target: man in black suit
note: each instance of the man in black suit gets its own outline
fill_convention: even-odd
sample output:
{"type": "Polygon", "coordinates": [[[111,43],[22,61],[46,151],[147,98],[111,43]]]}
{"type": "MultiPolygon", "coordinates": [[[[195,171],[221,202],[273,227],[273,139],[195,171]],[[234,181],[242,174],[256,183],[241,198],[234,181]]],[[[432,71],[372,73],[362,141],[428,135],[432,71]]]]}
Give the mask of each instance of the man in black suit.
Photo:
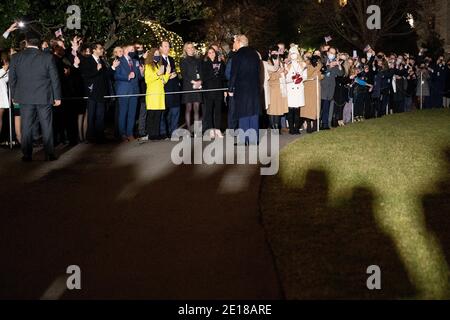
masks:
{"type": "Polygon", "coordinates": [[[88,96],[88,126],[87,135],[88,141],[100,143],[104,142],[104,129],[105,107],[105,96],[109,94],[109,69],[104,60],[103,61],[104,49],[100,43],[96,43],[91,46],[91,56],[81,61],[80,67],[86,89],[88,96]]]}
{"type": "Polygon", "coordinates": [[[21,120],[23,161],[28,162],[32,161],[33,137],[32,129],[37,116],[40,122],[46,156],[46,160],[51,161],[56,160],[53,143],[52,114],[52,105],[57,107],[61,105],[61,88],[57,68],[53,56],[40,50],[40,43],[39,36],[30,33],[27,36],[25,50],[12,56],[10,68],[10,81],[12,100],[21,105],[21,120]]]}
{"type": "MultiPolygon", "coordinates": [[[[161,118],[160,133],[162,137],[166,137],[171,138],[173,132],[178,128],[180,113],[181,103],[181,99],[179,94],[170,94],[165,96],[165,102],[166,110],[161,118]]],[[[178,92],[181,90],[181,86],[180,81],[176,72],[175,60],[169,56],[170,48],[170,44],[167,40],[163,40],[160,44],[159,49],[162,61],[164,65],[166,69],[169,64],[172,71],[169,80],[164,87],[166,93],[173,92],[178,92]]]]}

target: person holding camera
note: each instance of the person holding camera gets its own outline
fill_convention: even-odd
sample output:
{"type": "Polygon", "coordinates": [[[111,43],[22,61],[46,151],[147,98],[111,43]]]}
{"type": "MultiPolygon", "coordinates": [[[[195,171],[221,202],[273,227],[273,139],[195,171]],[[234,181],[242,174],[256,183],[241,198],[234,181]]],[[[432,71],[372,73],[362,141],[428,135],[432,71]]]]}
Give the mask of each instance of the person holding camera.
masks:
{"type": "Polygon", "coordinates": [[[415,62],[414,58],[407,56],[406,63],[405,67],[406,71],[405,77],[407,85],[404,105],[404,112],[408,112],[412,111],[412,107],[414,99],[416,92],[417,83],[417,79],[415,67],[415,62]]]}
{"type": "Polygon", "coordinates": [[[325,76],[321,83],[321,125],[323,130],[330,130],[330,116],[329,118],[331,104],[333,100],[336,84],[336,77],[344,75],[344,70],[341,65],[337,59],[337,51],[334,47],[329,47],[327,52],[326,59],[325,63],[322,68],[322,74],[325,76]]]}
{"type": "Polygon", "coordinates": [[[265,99],[265,105],[270,124],[271,129],[281,130],[281,117],[288,113],[287,93],[285,72],[284,65],[282,62],[282,56],[279,55],[278,47],[274,47],[270,49],[268,61],[263,61],[265,77],[264,85],[265,99]]]}
{"type": "MultiPolygon", "coordinates": [[[[317,120],[320,115],[320,102],[317,98],[321,96],[320,87],[321,86],[317,87],[317,83],[315,79],[314,81],[309,81],[304,83],[305,99],[305,106],[300,109],[300,115],[302,120],[306,122],[307,133],[311,133],[317,130],[317,120]]],[[[319,78],[319,81],[323,80],[324,77],[321,71],[322,67],[320,56],[320,55],[312,55],[306,59],[307,79],[314,79],[319,78]]]]}

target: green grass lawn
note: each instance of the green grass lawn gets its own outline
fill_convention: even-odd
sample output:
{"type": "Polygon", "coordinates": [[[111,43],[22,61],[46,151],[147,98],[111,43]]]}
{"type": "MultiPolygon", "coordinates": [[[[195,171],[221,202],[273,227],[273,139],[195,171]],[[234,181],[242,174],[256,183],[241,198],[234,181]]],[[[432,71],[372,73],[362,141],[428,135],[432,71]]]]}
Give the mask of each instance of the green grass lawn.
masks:
{"type": "Polygon", "coordinates": [[[261,197],[261,206],[263,221],[276,261],[286,298],[292,299],[450,299],[450,109],[422,111],[389,116],[382,119],[371,120],[330,131],[310,135],[287,146],[281,153],[279,175],[264,179],[261,197]],[[382,289],[374,291],[367,290],[366,282],[369,276],[366,271],[370,265],[378,265],[381,269],[382,289]]]}

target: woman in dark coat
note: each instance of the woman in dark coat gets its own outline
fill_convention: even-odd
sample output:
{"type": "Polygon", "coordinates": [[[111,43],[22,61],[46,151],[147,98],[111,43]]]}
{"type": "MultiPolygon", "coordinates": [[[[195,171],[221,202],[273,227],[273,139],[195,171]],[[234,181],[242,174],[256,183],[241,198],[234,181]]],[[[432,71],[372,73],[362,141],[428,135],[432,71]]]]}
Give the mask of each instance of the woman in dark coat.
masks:
{"type": "MultiPolygon", "coordinates": [[[[205,92],[203,96],[204,97],[203,120],[203,130],[206,131],[210,129],[214,129],[210,132],[211,138],[216,137],[222,138],[223,137],[220,130],[221,126],[221,113],[222,103],[224,99],[224,93],[221,91],[215,91],[213,92],[205,92]]],[[[202,66],[202,77],[204,90],[217,89],[223,88],[225,83],[225,64],[221,61],[219,61],[218,56],[214,48],[210,47],[207,52],[207,56],[202,66]]]]}
{"type": "MultiPolygon", "coordinates": [[[[188,42],[184,46],[184,57],[181,61],[180,65],[182,78],[182,87],[183,91],[202,90],[201,67],[201,60],[195,56],[195,49],[192,43],[188,42]]],[[[199,121],[200,117],[199,115],[200,109],[200,105],[202,101],[202,94],[200,93],[188,93],[182,95],[182,103],[186,105],[185,117],[187,129],[190,130],[191,126],[191,113],[194,109],[194,121],[199,121]]]]}

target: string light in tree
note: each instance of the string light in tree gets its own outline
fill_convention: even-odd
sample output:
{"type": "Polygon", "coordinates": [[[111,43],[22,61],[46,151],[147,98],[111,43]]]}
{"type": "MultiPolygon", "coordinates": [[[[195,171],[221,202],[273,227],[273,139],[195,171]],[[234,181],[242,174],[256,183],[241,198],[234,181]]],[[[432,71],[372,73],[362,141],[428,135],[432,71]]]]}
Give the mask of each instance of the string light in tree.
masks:
{"type": "Polygon", "coordinates": [[[171,45],[171,50],[170,54],[177,60],[179,60],[183,53],[183,49],[184,43],[182,37],[175,33],[166,29],[156,22],[149,20],[145,21],[139,21],[148,27],[144,33],[145,36],[149,32],[151,32],[158,43],[150,44],[155,47],[157,44],[163,40],[168,40],[171,45]]]}

